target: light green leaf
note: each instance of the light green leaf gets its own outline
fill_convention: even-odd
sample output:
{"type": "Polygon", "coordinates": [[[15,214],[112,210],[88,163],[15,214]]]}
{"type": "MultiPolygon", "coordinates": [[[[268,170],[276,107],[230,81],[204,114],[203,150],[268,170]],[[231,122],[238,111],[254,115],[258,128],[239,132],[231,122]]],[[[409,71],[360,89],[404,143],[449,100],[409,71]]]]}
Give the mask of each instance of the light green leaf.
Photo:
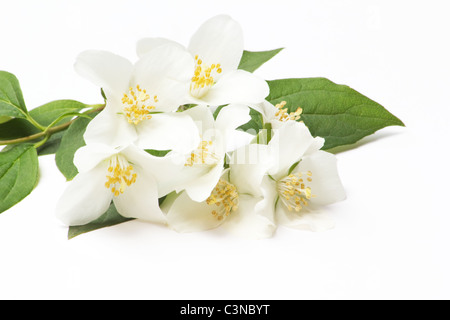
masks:
{"type": "Polygon", "coordinates": [[[131,218],[126,218],[120,215],[117,211],[113,203],[112,202],[107,212],[97,219],[85,225],[81,226],[73,226],[69,228],[68,235],[68,239],[72,239],[77,236],[85,233],[93,231],[99,229],[112,226],[129,221],[135,220],[131,218]]]}
{"type": "MultiPolygon", "coordinates": [[[[65,176],[67,180],[71,180],[78,174],[78,170],[73,163],[74,153],[80,148],[85,145],[85,140],[84,142],[83,136],[87,126],[91,120],[86,118],[79,118],[75,120],[65,132],[61,140],[59,148],[55,155],[55,159],[57,166],[61,173],[65,176]]],[[[94,117],[99,113],[92,113],[90,116],[94,117]]]]}
{"type": "Polygon", "coordinates": [[[32,144],[21,144],[10,148],[6,151],[0,152],[0,213],[4,212],[22,200],[32,192],[38,181],[38,158],[36,150],[32,144]]]}
{"type": "Polygon", "coordinates": [[[238,69],[244,70],[249,72],[253,72],[265,63],[271,59],[281,51],[284,49],[282,48],[273,50],[257,52],[245,51],[243,53],[238,69]]]}
{"type": "Polygon", "coordinates": [[[0,71],[0,116],[3,116],[19,118],[27,118],[27,111],[18,79],[12,74],[4,71],[0,71]]]}
{"type": "Polygon", "coordinates": [[[325,139],[324,151],[339,146],[352,144],[365,137],[372,134],[378,130],[388,126],[404,126],[403,122],[393,115],[379,104],[345,85],[339,85],[323,78],[308,78],[304,79],[287,79],[268,81],[270,89],[270,94],[266,99],[274,105],[286,100],[290,112],[295,112],[299,106],[304,110],[300,120],[304,122],[314,136],[319,136],[325,139]]]}

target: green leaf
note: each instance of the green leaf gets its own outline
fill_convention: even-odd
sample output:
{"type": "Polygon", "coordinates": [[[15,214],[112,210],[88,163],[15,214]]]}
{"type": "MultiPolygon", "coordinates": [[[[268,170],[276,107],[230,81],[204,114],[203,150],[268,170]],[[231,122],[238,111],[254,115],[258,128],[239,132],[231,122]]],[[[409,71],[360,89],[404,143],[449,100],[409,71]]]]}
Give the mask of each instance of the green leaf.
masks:
{"type": "MultiPolygon", "coordinates": [[[[83,136],[87,126],[91,120],[86,118],[79,118],[73,122],[65,132],[61,140],[59,148],[55,155],[55,159],[57,166],[61,173],[65,176],[67,180],[71,180],[78,174],[78,170],[73,163],[74,154],[79,148],[85,145],[85,140],[84,142],[83,136]]],[[[93,117],[99,113],[92,113],[91,116],[93,117]]]]}
{"type": "Polygon", "coordinates": [[[145,151],[151,155],[157,157],[163,157],[167,155],[171,150],[158,150],[146,149],[145,151]]]}
{"type": "Polygon", "coordinates": [[[32,192],[38,181],[38,159],[36,150],[32,144],[22,144],[10,148],[6,151],[0,152],[0,213],[4,212],[22,200],[32,192]]]}
{"type": "Polygon", "coordinates": [[[263,119],[261,114],[257,111],[251,108],[250,109],[250,113],[251,120],[247,123],[239,127],[238,129],[248,133],[256,135],[262,128],[263,130],[263,119]]]}
{"type": "Polygon", "coordinates": [[[105,213],[100,217],[92,222],[82,226],[73,226],[69,228],[68,235],[68,239],[72,239],[75,237],[84,233],[90,232],[99,229],[112,226],[129,221],[135,220],[131,218],[126,218],[120,215],[117,211],[113,203],[112,202],[109,208],[106,213],[105,213]]]}
{"type": "Polygon", "coordinates": [[[0,71],[0,116],[4,116],[18,118],[27,118],[27,111],[18,79],[12,74],[4,71],[0,71]]]}
{"type": "Polygon", "coordinates": [[[41,132],[31,124],[27,120],[18,118],[14,118],[7,122],[0,124],[0,140],[8,140],[20,138],[32,135],[41,132]]]}
{"type": "Polygon", "coordinates": [[[281,51],[284,49],[282,48],[273,50],[257,52],[245,51],[243,53],[238,69],[244,70],[249,72],[253,72],[265,63],[271,59],[281,51]]]}
{"type": "Polygon", "coordinates": [[[55,154],[58,150],[60,146],[62,138],[65,132],[66,131],[62,131],[54,134],[41,146],[37,148],[38,154],[38,156],[42,156],[46,155],[55,154]]]}
{"type": "Polygon", "coordinates": [[[287,79],[268,81],[270,89],[270,94],[266,99],[274,105],[286,100],[289,112],[295,112],[299,106],[304,110],[300,120],[304,122],[314,136],[319,136],[325,139],[324,151],[339,146],[352,144],[365,137],[372,134],[378,130],[388,126],[404,126],[403,122],[393,115],[379,104],[345,85],[339,85],[323,78],[308,78],[304,79],[287,79]]]}
{"type": "Polygon", "coordinates": [[[57,100],[33,109],[29,112],[30,116],[36,120],[40,124],[46,127],[53,123],[55,121],[59,119],[58,123],[55,123],[55,125],[60,124],[64,118],[72,117],[80,111],[88,106],[80,102],[72,100],[57,100]]]}

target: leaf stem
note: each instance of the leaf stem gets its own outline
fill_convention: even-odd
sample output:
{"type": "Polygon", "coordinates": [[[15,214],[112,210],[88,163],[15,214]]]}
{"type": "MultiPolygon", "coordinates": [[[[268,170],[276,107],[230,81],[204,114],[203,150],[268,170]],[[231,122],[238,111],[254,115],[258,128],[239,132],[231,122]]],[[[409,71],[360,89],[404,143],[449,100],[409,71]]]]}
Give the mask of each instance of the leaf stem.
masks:
{"type": "MultiPolygon", "coordinates": [[[[42,141],[37,142],[36,145],[38,147],[44,144],[53,134],[64,130],[68,128],[78,117],[77,118],[57,126],[47,128],[43,127],[43,131],[39,133],[24,137],[15,139],[0,141],[0,145],[8,145],[17,144],[21,143],[28,142],[44,137],[42,141]]],[[[81,114],[85,115],[102,110],[106,107],[103,103],[98,105],[93,105],[90,107],[95,107],[95,109],[90,109],[81,114]]],[[[41,127],[40,125],[35,123],[41,127]]]]}

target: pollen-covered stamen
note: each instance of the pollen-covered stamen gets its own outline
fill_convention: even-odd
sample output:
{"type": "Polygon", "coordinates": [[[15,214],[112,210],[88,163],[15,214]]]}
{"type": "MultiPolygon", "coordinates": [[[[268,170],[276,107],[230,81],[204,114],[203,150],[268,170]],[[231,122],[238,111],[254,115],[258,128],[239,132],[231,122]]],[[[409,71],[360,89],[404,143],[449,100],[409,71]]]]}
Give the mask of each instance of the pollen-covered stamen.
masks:
{"type": "Polygon", "coordinates": [[[221,179],[216,186],[212,192],[210,196],[205,202],[209,205],[215,207],[211,212],[211,213],[217,220],[221,221],[228,217],[231,213],[237,210],[239,205],[239,196],[236,187],[232,184],[222,179],[221,179]]]}
{"type": "Polygon", "coordinates": [[[134,171],[134,169],[124,157],[120,155],[116,155],[109,160],[108,175],[106,176],[107,180],[105,184],[105,188],[111,189],[111,191],[116,197],[123,193],[124,193],[125,189],[135,183],[138,175],[134,171]]]}
{"type": "Polygon", "coordinates": [[[203,165],[205,164],[208,165],[216,163],[218,159],[213,150],[214,144],[213,146],[213,141],[209,140],[202,140],[199,145],[197,149],[190,154],[187,159],[184,166],[203,165]]]}
{"type": "Polygon", "coordinates": [[[129,87],[129,92],[123,95],[122,102],[124,106],[123,110],[127,119],[130,124],[138,124],[144,120],[148,120],[152,118],[150,112],[156,108],[153,104],[158,102],[158,98],[156,95],[152,97],[148,94],[146,90],[141,89],[139,85],[137,85],[136,88],[129,87]]]}
{"type": "Polygon", "coordinates": [[[285,108],[286,104],[286,101],[283,101],[278,104],[275,107],[278,109],[275,115],[276,118],[280,121],[285,122],[291,120],[298,121],[300,118],[303,110],[299,107],[295,112],[288,113],[288,108],[285,108]]]}
{"type": "Polygon", "coordinates": [[[214,64],[208,65],[204,64],[197,54],[195,58],[196,65],[194,75],[191,80],[191,85],[190,87],[191,95],[197,98],[201,98],[208,92],[209,88],[213,86],[215,82],[214,76],[215,78],[218,74],[222,73],[222,69],[220,64],[214,64]]]}
{"type": "Polygon", "coordinates": [[[302,208],[308,206],[308,201],[312,198],[316,196],[312,194],[311,187],[307,186],[309,182],[312,182],[312,171],[306,172],[298,172],[290,175],[278,181],[277,186],[277,190],[281,200],[286,207],[289,211],[293,211],[300,212],[302,208]]]}

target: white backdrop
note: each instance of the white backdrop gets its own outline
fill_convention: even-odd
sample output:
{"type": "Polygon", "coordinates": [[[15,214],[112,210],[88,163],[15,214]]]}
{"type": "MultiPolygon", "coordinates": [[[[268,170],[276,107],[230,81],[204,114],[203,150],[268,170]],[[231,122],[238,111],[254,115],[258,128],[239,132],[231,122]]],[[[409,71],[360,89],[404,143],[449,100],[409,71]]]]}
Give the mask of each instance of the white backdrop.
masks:
{"type": "Polygon", "coordinates": [[[53,155],[40,158],[41,180],[35,191],[22,202],[0,216],[0,299],[435,299],[450,299],[449,280],[449,188],[448,149],[450,117],[449,104],[450,68],[448,1],[362,1],[358,0],[278,1],[214,1],[74,0],[12,1],[0,0],[0,70],[12,71],[19,79],[29,109],[57,99],[73,99],[88,103],[101,103],[100,90],[74,73],[73,64],[78,53],[87,49],[102,49],[135,59],[135,42],[144,36],[163,36],[185,43],[202,22],[216,14],[228,13],[243,25],[247,50],[258,51],[283,47],[287,48],[255,73],[268,80],[292,77],[325,77],[335,82],[348,85],[380,103],[405,122],[406,128],[386,128],[357,144],[359,148],[343,148],[338,155],[340,173],[348,195],[348,200],[329,207],[337,223],[336,229],[322,233],[280,229],[272,239],[258,241],[240,240],[210,232],[191,234],[178,234],[167,229],[136,221],[97,231],[67,241],[67,231],[54,217],[54,206],[65,185],[64,179],[55,166],[53,155]]]}

